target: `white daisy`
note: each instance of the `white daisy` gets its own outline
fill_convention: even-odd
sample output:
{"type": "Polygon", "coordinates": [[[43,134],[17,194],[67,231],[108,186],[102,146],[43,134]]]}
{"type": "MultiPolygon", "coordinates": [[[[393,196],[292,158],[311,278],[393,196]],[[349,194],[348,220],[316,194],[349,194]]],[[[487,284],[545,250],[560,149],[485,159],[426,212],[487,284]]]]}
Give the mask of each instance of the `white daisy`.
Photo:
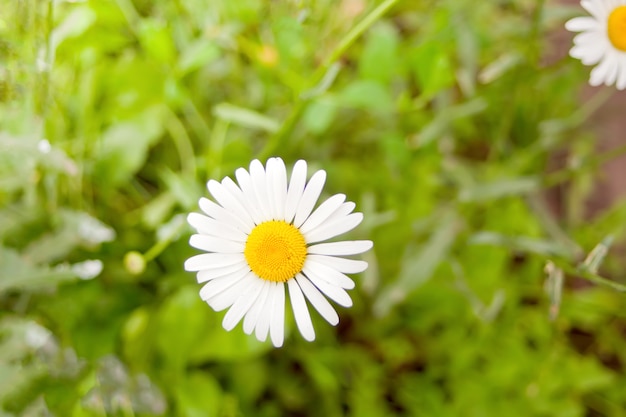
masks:
{"type": "Polygon", "coordinates": [[[346,202],[343,194],[335,194],[313,210],[322,190],[327,174],[322,170],[315,172],[307,183],[307,163],[301,159],[295,163],[289,183],[284,162],[279,158],[269,158],[265,168],[257,159],[251,162],[249,172],[240,167],[236,172],[237,184],[227,176],[221,183],[214,180],[208,182],[207,187],[216,202],[201,197],[199,205],[206,215],[191,213],[187,220],[198,232],[190,238],[190,246],[209,252],[191,257],[185,263],[186,271],[197,271],[197,282],[205,283],[199,294],[216,312],[230,307],[223,320],[223,327],[230,331],[243,319],[243,331],[250,335],[253,330],[260,341],[265,341],[269,332],[273,345],[277,347],[282,346],[284,334],[285,285],[287,287],[296,323],[303,337],[310,342],[315,336],[305,297],[325,320],[335,326],[339,320],[337,313],[326,297],[345,307],[352,306],[352,300],[345,290],[354,288],[354,281],[344,274],[362,272],[368,267],[365,261],[344,258],[340,256],[359,254],[368,250],[374,245],[368,240],[347,241],[320,243],[351,230],[363,220],[363,213],[352,213],[355,207],[354,202],[346,202]]]}
{"type": "Polygon", "coordinates": [[[572,57],[580,59],[583,64],[588,65],[599,64],[592,70],[589,83],[593,86],[604,84],[609,86],[615,84],[619,90],[626,89],[626,0],[582,0],[581,4],[592,16],[577,17],[566,22],[566,27],[569,31],[582,32],[574,37],[574,45],[569,52],[572,57]]]}

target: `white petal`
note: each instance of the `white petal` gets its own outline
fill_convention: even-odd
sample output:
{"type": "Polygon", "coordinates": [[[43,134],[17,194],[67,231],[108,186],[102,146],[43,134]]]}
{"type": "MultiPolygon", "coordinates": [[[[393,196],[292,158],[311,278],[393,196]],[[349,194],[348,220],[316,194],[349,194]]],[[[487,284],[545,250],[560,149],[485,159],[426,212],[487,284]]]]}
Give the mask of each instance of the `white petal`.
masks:
{"type": "Polygon", "coordinates": [[[238,298],[226,314],[222,323],[223,327],[228,331],[232,330],[241,320],[255,302],[259,296],[260,291],[263,285],[264,280],[259,280],[251,271],[244,279],[248,281],[247,286],[243,293],[238,298]]]}
{"type": "Polygon", "coordinates": [[[335,310],[318,289],[302,274],[297,274],[296,279],[302,291],[311,304],[327,322],[334,326],[339,323],[339,318],[335,310]]]}
{"type": "Polygon", "coordinates": [[[269,330],[274,302],[276,295],[276,282],[270,282],[268,295],[263,306],[259,312],[258,320],[256,326],[255,335],[259,341],[265,341],[269,330]]]}
{"type": "Polygon", "coordinates": [[[360,254],[369,250],[373,247],[373,242],[369,240],[357,240],[353,241],[346,241],[323,243],[316,244],[308,247],[307,252],[310,254],[327,255],[336,256],[360,254]]]}
{"type": "Polygon", "coordinates": [[[357,205],[353,202],[348,201],[344,203],[334,212],[326,219],[326,223],[327,222],[335,221],[337,219],[344,218],[353,211],[356,206],[357,205]]]}
{"type": "Polygon", "coordinates": [[[243,253],[245,244],[241,242],[236,242],[211,236],[199,234],[195,234],[190,237],[189,243],[192,247],[209,252],[226,253],[243,253]]]}
{"type": "Polygon", "coordinates": [[[591,47],[597,46],[597,43],[603,40],[608,40],[605,31],[606,30],[596,29],[594,30],[582,32],[576,35],[573,40],[574,44],[579,45],[585,45],[591,47]]]}
{"type": "MultiPolygon", "coordinates": [[[[216,311],[221,311],[232,305],[245,290],[250,283],[249,279],[245,279],[250,275],[246,274],[231,285],[205,301],[216,311]]],[[[215,281],[209,281],[209,284],[215,281]]]]}
{"type": "Polygon", "coordinates": [[[308,341],[313,341],[315,338],[315,333],[309,312],[302,292],[296,280],[291,279],[287,281],[291,303],[297,326],[304,339],[308,341]]]}
{"type": "Polygon", "coordinates": [[[254,204],[249,204],[247,199],[243,192],[230,177],[226,177],[222,180],[222,184],[232,196],[236,198],[236,199],[254,224],[254,218],[256,214],[256,209],[254,204]]]}
{"type": "Polygon", "coordinates": [[[266,177],[266,187],[270,212],[270,220],[278,220],[277,215],[277,209],[275,200],[274,195],[274,182],[275,164],[276,162],[274,158],[269,158],[266,163],[265,169],[266,177]]]}
{"type": "Polygon", "coordinates": [[[313,209],[322,191],[326,178],[326,173],[324,170],[320,170],[313,175],[306,186],[299,203],[296,212],[294,223],[295,227],[300,227],[308,217],[313,209]]]}
{"type": "Polygon", "coordinates": [[[565,25],[566,29],[573,32],[581,32],[596,29],[598,26],[598,21],[590,17],[584,16],[586,17],[576,17],[566,22],[565,25]]]}
{"type": "Polygon", "coordinates": [[[585,9],[598,20],[602,20],[606,17],[606,13],[601,1],[593,0],[581,0],[581,6],[585,9]]]}
{"type": "Polygon", "coordinates": [[[308,233],[303,234],[307,243],[313,243],[326,240],[347,232],[351,230],[361,223],[363,217],[363,213],[353,213],[345,217],[329,221],[308,233]]]}
{"type": "Polygon", "coordinates": [[[258,208],[262,214],[264,219],[267,220],[271,219],[271,210],[267,188],[266,183],[267,185],[266,174],[261,162],[257,160],[253,160],[250,165],[250,174],[256,197],[259,204],[258,208]]]}
{"type": "Polygon", "coordinates": [[[273,168],[271,171],[271,175],[267,175],[270,181],[269,183],[272,191],[273,200],[274,216],[275,220],[284,220],[285,216],[285,204],[287,192],[287,176],[285,164],[281,158],[273,158],[273,168]]]}
{"type": "Polygon", "coordinates": [[[203,283],[207,281],[225,276],[239,271],[244,269],[249,270],[249,267],[246,262],[239,262],[234,264],[222,267],[210,269],[206,269],[202,270],[197,273],[197,283],[203,283]]]}
{"type": "Polygon", "coordinates": [[[187,218],[188,223],[200,233],[239,242],[245,242],[247,239],[247,235],[240,230],[232,226],[228,223],[221,222],[204,215],[197,213],[190,213],[187,218]]]}
{"type": "Polygon", "coordinates": [[[618,73],[618,68],[616,60],[613,54],[609,54],[606,58],[610,61],[609,68],[609,69],[605,78],[605,84],[608,86],[613,85],[617,79],[618,73]]]}
{"type": "Polygon", "coordinates": [[[252,219],[245,209],[237,199],[237,198],[228,191],[224,185],[214,180],[210,180],[207,185],[209,191],[220,205],[227,211],[232,214],[250,230],[254,227],[254,223],[252,219]]]}
{"type": "Polygon", "coordinates": [[[591,72],[589,82],[590,85],[595,87],[600,85],[603,84],[605,76],[606,68],[606,66],[600,64],[594,68],[591,72]]]}
{"type": "Polygon", "coordinates": [[[298,160],[295,164],[292,171],[285,203],[285,221],[289,223],[293,220],[294,217],[305,186],[307,173],[307,165],[305,160],[298,160]]]}
{"type": "Polygon", "coordinates": [[[255,329],[260,313],[264,306],[266,302],[268,296],[270,285],[270,281],[259,279],[262,281],[262,286],[259,292],[259,296],[246,314],[244,320],[243,328],[245,333],[249,335],[255,329]]]}
{"type": "Polygon", "coordinates": [[[346,197],[344,194],[336,194],[326,200],[312,213],[299,229],[301,233],[305,234],[321,224],[342,205],[346,197]]]}
{"type": "Polygon", "coordinates": [[[211,200],[203,197],[199,201],[199,207],[210,217],[218,221],[225,223],[246,233],[250,233],[251,228],[246,225],[246,223],[239,219],[239,218],[211,200]]]}
{"type": "Polygon", "coordinates": [[[349,289],[355,288],[355,283],[351,278],[340,272],[332,268],[314,261],[307,260],[303,267],[303,272],[305,276],[312,280],[313,283],[317,285],[317,280],[323,280],[334,286],[349,289]],[[317,278],[314,281],[313,278],[317,278]]]}
{"type": "Polygon", "coordinates": [[[313,262],[320,263],[330,268],[343,273],[359,273],[365,271],[369,265],[366,261],[342,258],[333,256],[315,255],[307,255],[307,262],[313,262]]]}
{"type": "Polygon", "coordinates": [[[250,211],[251,217],[252,215],[254,221],[257,225],[267,220],[268,219],[264,218],[259,208],[259,203],[257,200],[256,195],[250,174],[243,168],[238,168],[235,173],[236,177],[250,211]]]}
{"type": "Polygon", "coordinates": [[[604,83],[611,70],[611,61],[609,56],[606,54],[602,61],[591,71],[590,80],[590,85],[594,86],[598,86],[604,83]]]}
{"type": "Polygon", "coordinates": [[[338,286],[331,284],[327,281],[316,275],[310,275],[305,272],[306,276],[324,295],[338,303],[340,305],[346,307],[352,307],[352,301],[350,297],[346,291],[342,288],[338,286]]]}
{"type": "Polygon", "coordinates": [[[187,271],[198,271],[206,269],[210,269],[219,268],[239,263],[243,261],[245,262],[244,254],[237,254],[207,253],[205,254],[195,255],[185,261],[184,268],[187,271]]]}
{"type": "Polygon", "coordinates": [[[606,50],[602,48],[597,46],[581,45],[575,45],[570,49],[570,54],[572,57],[580,59],[584,65],[593,65],[599,62],[605,54],[606,50]]]}
{"type": "Polygon", "coordinates": [[[242,280],[249,272],[244,270],[233,273],[224,276],[220,278],[208,281],[200,290],[200,296],[202,300],[206,301],[219,294],[231,287],[242,280]]]}
{"type": "Polygon", "coordinates": [[[286,190],[287,186],[286,181],[286,175],[284,163],[281,158],[269,158],[266,167],[266,183],[271,213],[271,219],[276,220],[284,220],[284,201],[286,194],[286,190]]]}
{"type": "Polygon", "coordinates": [[[276,284],[274,291],[274,300],[272,308],[272,314],[270,324],[270,336],[274,347],[281,347],[284,340],[284,321],[285,299],[284,285],[282,282],[276,284]]]}

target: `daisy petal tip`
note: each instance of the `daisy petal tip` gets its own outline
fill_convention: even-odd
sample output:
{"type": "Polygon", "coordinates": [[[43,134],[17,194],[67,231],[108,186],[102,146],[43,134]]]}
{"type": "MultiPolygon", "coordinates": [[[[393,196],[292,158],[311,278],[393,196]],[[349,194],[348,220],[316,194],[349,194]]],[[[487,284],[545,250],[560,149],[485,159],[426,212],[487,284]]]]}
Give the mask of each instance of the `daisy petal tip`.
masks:
{"type": "Polygon", "coordinates": [[[274,347],[275,348],[281,348],[283,345],[283,339],[272,339],[272,344],[274,347]]]}
{"type": "Polygon", "coordinates": [[[315,332],[313,328],[314,327],[311,327],[307,329],[299,329],[301,337],[308,342],[311,342],[315,340],[316,336],[315,332]]]}
{"type": "Polygon", "coordinates": [[[251,172],[252,171],[254,167],[255,170],[259,168],[259,167],[264,170],[263,165],[260,160],[256,159],[252,160],[249,167],[251,172]]]}
{"type": "Polygon", "coordinates": [[[218,186],[220,183],[219,181],[212,179],[210,179],[207,183],[206,185],[208,190],[210,191],[212,187],[218,186]]]}
{"type": "Polygon", "coordinates": [[[183,266],[185,271],[190,272],[197,272],[203,269],[205,269],[205,266],[201,260],[201,255],[196,255],[189,258],[185,261],[183,266]]]}
{"type": "Polygon", "coordinates": [[[183,267],[185,271],[190,272],[198,272],[196,271],[190,267],[189,260],[189,259],[185,261],[183,267]]]}
{"type": "Polygon", "coordinates": [[[191,235],[188,242],[191,247],[197,248],[198,240],[202,238],[200,237],[203,235],[198,234],[195,234],[191,235]]]}

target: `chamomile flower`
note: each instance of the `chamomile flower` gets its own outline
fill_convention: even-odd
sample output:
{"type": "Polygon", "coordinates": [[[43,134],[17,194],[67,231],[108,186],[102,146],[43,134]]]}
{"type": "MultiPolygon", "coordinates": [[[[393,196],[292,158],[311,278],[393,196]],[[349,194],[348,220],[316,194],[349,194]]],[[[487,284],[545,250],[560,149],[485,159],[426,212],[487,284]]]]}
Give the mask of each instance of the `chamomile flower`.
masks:
{"type": "Polygon", "coordinates": [[[188,223],[198,232],[190,237],[190,245],[207,253],[191,257],[185,263],[186,271],[197,271],[197,282],[204,284],[200,291],[201,298],[217,311],[229,309],[223,320],[223,327],[230,332],[243,318],[243,331],[248,334],[254,332],[259,341],[265,341],[269,332],[274,347],[282,346],[284,340],[286,292],[288,292],[297,326],[304,339],[314,341],[315,335],[306,299],[330,325],[336,325],[340,319],[327,297],[343,307],[351,307],[352,301],[346,290],[354,288],[355,282],[345,274],[363,272],[367,267],[367,262],[343,257],[363,253],[374,245],[368,240],[323,242],[353,229],[363,220],[363,214],[353,212],[356,204],[347,201],[344,194],[333,195],[313,210],[320,195],[326,178],[326,171],[318,170],[307,183],[307,164],[302,159],[296,162],[289,180],[284,162],[279,158],[270,158],[265,167],[257,159],[251,162],[249,172],[240,167],[235,173],[238,184],[227,176],[220,182],[214,180],[208,181],[207,188],[216,201],[200,198],[199,205],[204,214],[192,213],[188,216],[188,223]]]}
{"type": "Polygon", "coordinates": [[[592,16],[577,17],[566,22],[566,28],[571,32],[581,32],[574,37],[574,45],[569,52],[571,56],[580,60],[585,65],[597,65],[591,72],[589,84],[593,86],[604,84],[609,86],[615,84],[618,89],[622,90],[626,88],[626,0],[582,0],[581,4],[592,16]]]}

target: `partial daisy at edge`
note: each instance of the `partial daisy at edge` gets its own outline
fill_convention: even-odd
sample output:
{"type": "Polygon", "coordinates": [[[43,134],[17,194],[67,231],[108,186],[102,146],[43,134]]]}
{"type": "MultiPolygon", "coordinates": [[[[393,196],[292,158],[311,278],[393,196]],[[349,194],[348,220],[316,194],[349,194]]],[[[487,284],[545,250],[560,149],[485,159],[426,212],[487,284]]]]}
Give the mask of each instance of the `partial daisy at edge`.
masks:
{"type": "Polygon", "coordinates": [[[580,32],[573,38],[574,45],[569,52],[571,56],[580,60],[585,65],[595,65],[590,74],[589,85],[598,86],[604,84],[608,86],[615,85],[617,89],[622,90],[626,88],[626,0],[582,0],[581,5],[590,15],[571,19],[565,23],[566,29],[573,32],[580,32]]]}
{"type": "Polygon", "coordinates": [[[198,232],[190,237],[190,246],[206,252],[187,259],[184,265],[186,271],[197,272],[197,282],[204,285],[200,290],[200,297],[217,312],[228,309],[221,324],[228,332],[243,320],[243,329],[246,334],[254,334],[259,341],[266,341],[268,334],[275,348],[283,345],[285,334],[285,307],[288,295],[297,327],[304,339],[311,341],[316,339],[308,303],[329,323],[334,326],[339,322],[339,316],[328,299],[343,307],[352,307],[352,300],[347,291],[355,287],[355,282],[347,274],[361,273],[368,268],[367,262],[345,257],[363,253],[371,249],[374,244],[369,240],[327,241],[354,229],[363,219],[363,213],[354,212],[356,204],[346,200],[345,194],[335,194],[316,206],[326,179],[326,172],[318,169],[307,182],[307,164],[303,159],[296,162],[289,178],[285,164],[281,158],[269,158],[265,168],[259,160],[252,161],[248,170],[240,168],[235,171],[236,182],[228,176],[220,182],[211,179],[206,185],[215,201],[202,197],[198,204],[203,213],[189,213],[188,222],[198,232]]]}

